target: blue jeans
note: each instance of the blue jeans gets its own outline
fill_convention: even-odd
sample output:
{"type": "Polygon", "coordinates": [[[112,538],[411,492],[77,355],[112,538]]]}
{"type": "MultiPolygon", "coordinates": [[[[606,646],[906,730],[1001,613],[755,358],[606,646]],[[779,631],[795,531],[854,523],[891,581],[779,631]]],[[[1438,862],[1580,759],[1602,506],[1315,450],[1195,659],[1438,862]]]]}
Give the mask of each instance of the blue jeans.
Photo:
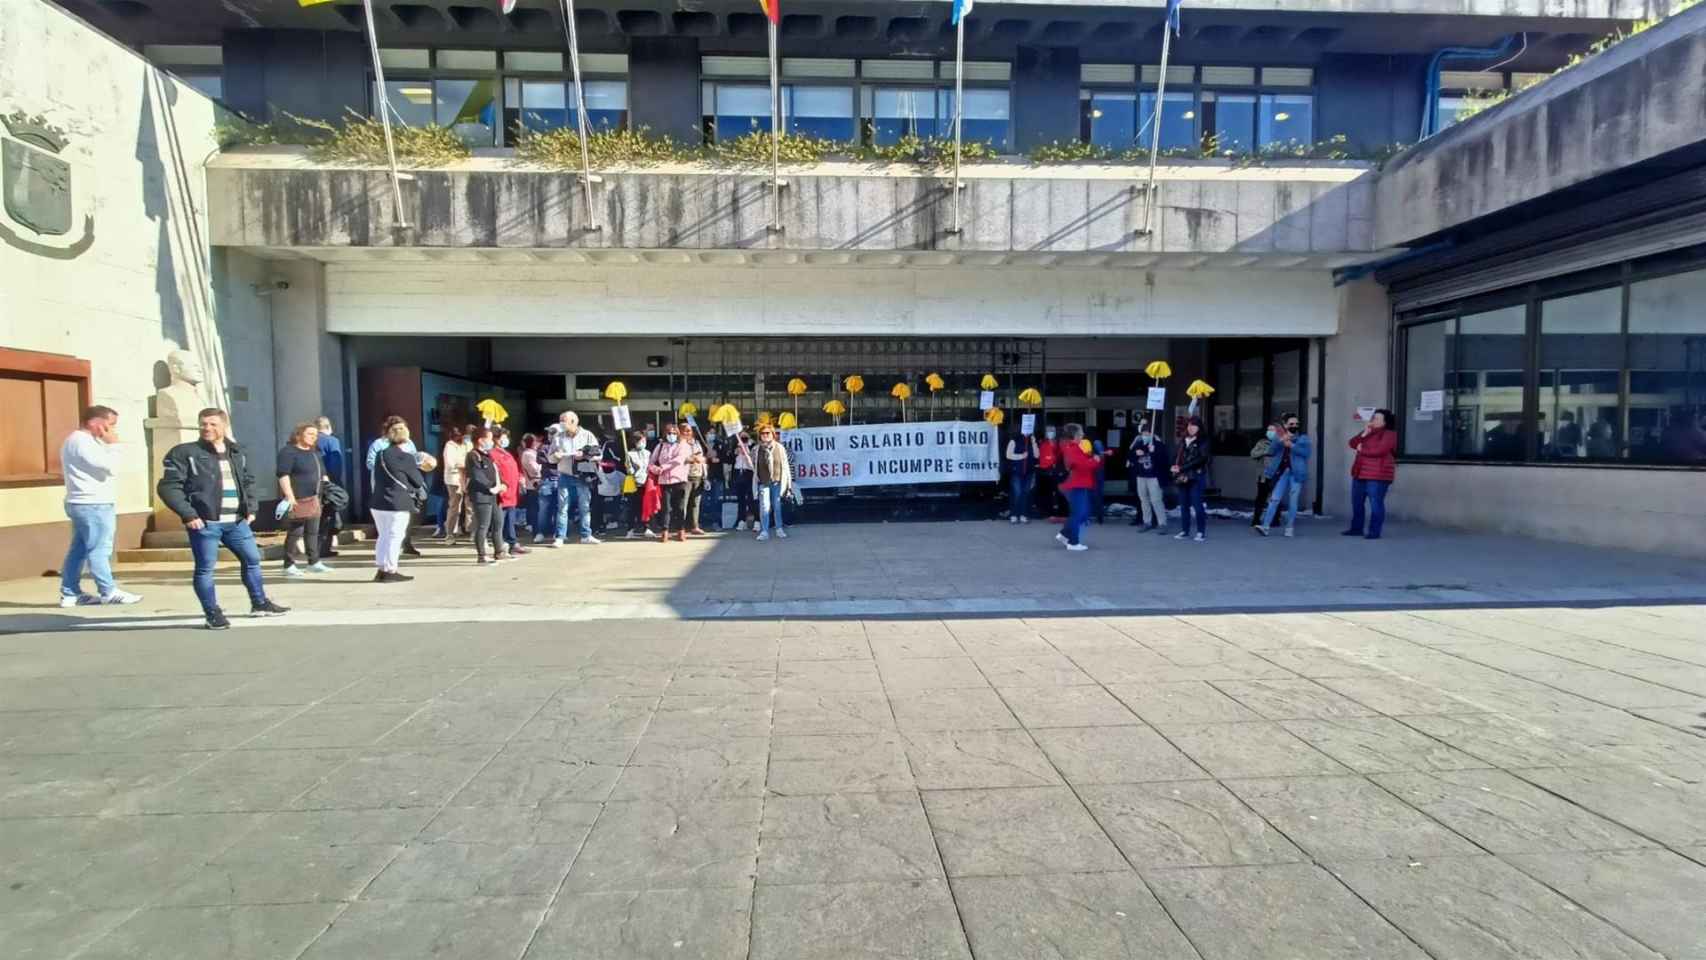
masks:
{"type": "Polygon", "coordinates": [[[61,590],[63,596],[80,596],[82,572],[86,562],[100,596],[107,596],[116,589],[111,564],[116,528],[116,504],[65,504],[65,511],[72,525],[72,538],[62,567],[61,590]]]}
{"type": "Polygon", "coordinates": [[[1384,500],[1392,482],[1375,480],[1353,479],[1352,488],[1352,515],[1350,530],[1359,533],[1363,532],[1365,519],[1365,496],[1369,505],[1367,516],[1367,536],[1373,538],[1380,537],[1385,517],[1384,500]]]}
{"type": "Polygon", "coordinates": [[[1011,471],[1009,478],[1009,495],[1010,499],[1009,512],[1011,516],[1029,516],[1032,510],[1031,500],[1034,488],[1035,475],[1031,472],[1011,471]]]}
{"type": "Polygon", "coordinates": [[[779,531],[783,529],[782,497],[782,483],[778,482],[758,484],[759,514],[759,533],[767,533],[773,529],[779,531]]]}
{"type": "Polygon", "coordinates": [[[1093,498],[1092,490],[1088,488],[1075,488],[1064,491],[1068,502],[1069,512],[1064,531],[1068,544],[1078,544],[1084,528],[1090,517],[1093,498]]]}
{"type": "Polygon", "coordinates": [[[501,537],[503,542],[511,547],[515,546],[518,541],[517,531],[518,519],[521,511],[519,507],[507,507],[502,509],[501,537]]]}
{"type": "Polygon", "coordinates": [[[707,492],[701,502],[701,516],[699,526],[704,527],[722,528],[722,505],[724,493],[724,484],[720,476],[714,474],[709,483],[707,492]],[[707,514],[709,522],[704,522],[707,514]]]}
{"type": "Polygon", "coordinates": [[[558,480],[554,477],[541,478],[540,487],[535,491],[531,516],[531,525],[536,535],[546,535],[550,529],[548,521],[556,516],[556,495],[558,480]]]}
{"type": "Polygon", "coordinates": [[[1304,486],[1303,480],[1292,471],[1288,470],[1274,480],[1266,508],[1263,514],[1261,524],[1264,528],[1271,527],[1283,497],[1287,503],[1287,513],[1285,525],[1288,529],[1294,527],[1300,496],[1304,486]]]}
{"type": "Polygon", "coordinates": [[[1194,514],[1197,533],[1206,535],[1206,524],[1207,516],[1205,499],[1206,489],[1206,476],[1200,475],[1189,483],[1179,486],[1182,532],[1188,534],[1192,532],[1192,519],[1194,514]]]}
{"type": "Polygon", "coordinates": [[[593,492],[590,485],[576,478],[559,476],[555,528],[556,539],[566,539],[571,510],[575,515],[579,534],[584,541],[592,536],[590,511],[593,492]]]}
{"type": "Polygon", "coordinates": [[[215,591],[214,572],[220,546],[226,546],[240,562],[242,581],[254,606],[266,602],[262,578],[261,555],[248,521],[244,519],[233,523],[205,522],[200,530],[186,530],[194,559],[193,589],[206,615],[219,608],[215,591]]]}

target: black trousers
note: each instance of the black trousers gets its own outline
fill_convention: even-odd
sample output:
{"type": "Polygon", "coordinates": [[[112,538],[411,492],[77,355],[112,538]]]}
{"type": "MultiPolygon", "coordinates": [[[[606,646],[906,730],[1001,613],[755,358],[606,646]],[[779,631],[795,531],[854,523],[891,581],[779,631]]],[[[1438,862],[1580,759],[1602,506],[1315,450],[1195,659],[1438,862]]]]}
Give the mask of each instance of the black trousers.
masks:
{"type": "Polygon", "coordinates": [[[661,532],[665,536],[672,532],[685,531],[685,512],[689,483],[662,484],[663,503],[659,515],[661,519],[661,532]]]}
{"type": "Polygon", "coordinates": [[[1260,477],[1258,481],[1253,514],[1250,524],[1251,527],[1259,526],[1274,485],[1273,481],[1265,477],[1260,477]]]}
{"type": "Polygon", "coordinates": [[[684,517],[683,523],[685,529],[693,530],[701,527],[700,514],[705,487],[705,480],[701,478],[696,480],[689,480],[686,485],[684,517]]]}
{"type": "Polygon", "coordinates": [[[311,565],[318,562],[320,557],[320,527],[321,521],[319,516],[289,520],[286,534],[283,566],[287,569],[294,565],[311,565]]]}
{"type": "Polygon", "coordinates": [[[476,502],[472,505],[474,517],[473,537],[478,558],[483,559],[492,554],[505,551],[507,547],[502,543],[501,534],[502,511],[494,499],[490,501],[476,502]]]}

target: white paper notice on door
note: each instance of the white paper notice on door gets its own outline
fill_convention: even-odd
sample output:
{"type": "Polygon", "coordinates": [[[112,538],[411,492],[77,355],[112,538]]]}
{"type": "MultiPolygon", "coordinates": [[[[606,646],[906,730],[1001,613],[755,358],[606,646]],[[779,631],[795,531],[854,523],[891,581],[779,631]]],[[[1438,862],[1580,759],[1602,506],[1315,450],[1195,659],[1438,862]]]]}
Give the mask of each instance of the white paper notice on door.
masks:
{"type": "Polygon", "coordinates": [[[1422,390],[1417,410],[1425,412],[1435,412],[1444,410],[1444,390],[1422,390]]]}

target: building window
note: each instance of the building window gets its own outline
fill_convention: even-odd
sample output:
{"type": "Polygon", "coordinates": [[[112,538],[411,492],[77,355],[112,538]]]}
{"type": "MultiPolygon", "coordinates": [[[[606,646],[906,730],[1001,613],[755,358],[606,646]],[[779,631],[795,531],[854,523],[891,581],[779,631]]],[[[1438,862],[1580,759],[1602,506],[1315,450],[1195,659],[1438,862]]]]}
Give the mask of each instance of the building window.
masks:
{"type": "Polygon", "coordinates": [[[1313,116],[1314,96],[1307,94],[1262,94],[1260,101],[1257,136],[1260,147],[1264,149],[1291,144],[1310,144],[1314,138],[1313,116]]]}
{"type": "Polygon", "coordinates": [[[931,88],[891,87],[877,87],[872,90],[871,135],[873,145],[891,145],[907,135],[929,138],[939,136],[937,91],[931,88]]]}
{"type": "MultiPolygon", "coordinates": [[[[393,111],[393,120],[409,126],[424,126],[434,124],[451,128],[463,140],[471,146],[491,146],[496,143],[498,108],[495,79],[446,78],[392,79],[386,81],[387,98],[393,111]]],[[[378,106],[377,85],[375,85],[375,111],[378,106]]]]}
{"type": "MultiPolygon", "coordinates": [[[[1002,151],[1009,149],[1010,113],[1010,94],[1007,89],[969,88],[964,89],[965,105],[960,119],[962,139],[967,142],[985,142],[1002,151]]],[[[941,91],[938,115],[941,119],[942,136],[952,137],[954,114],[954,91],[949,89],[941,91]]]]}
{"type": "MultiPolygon", "coordinates": [[[[1266,149],[1314,142],[1313,72],[1310,68],[1181,67],[1169,67],[1160,139],[1161,150],[1194,150],[1211,146],[1218,152],[1249,153],[1266,149]]],[[[1129,65],[1087,64],[1081,68],[1081,140],[1112,150],[1147,149],[1152,140],[1156,85],[1160,78],[1159,67],[1144,67],[1140,73],[1129,65]]]]}
{"type": "Polygon", "coordinates": [[[1706,466],[1706,315],[1698,305],[1706,301],[1706,268],[1684,272],[1638,276],[1618,285],[1563,292],[1567,277],[1521,303],[1451,316],[1418,319],[1401,326],[1404,455],[1512,462],[1614,462],[1706,466]]]}
{"type": "Polygon", "coordinates": [[[80,425],[81,408],[89,403],[89,365],[86,361],[60,355],[0,348],[0,486],[56,485],[62,482],[59,448],[66,437],[80,425]]]}
{"type": "Polygon", "coordinates": [[[857,121],[855,113],[853,88],[845,86],[824,86],[790,85],[783,89],[783,108],[786,133],[812,137],[843,143],[854,142],[857,137],[857,121]]]}
{"type": "Polygon", "coordinates": [[[770,88],[766,85],[729,83],[706,83],[704,87],[704,113],[703,118],[705,138],[709,142],[732,140],[750,133],[768,133],[771,129],[772,102],[770,88]]]}
{"type": "MultiPolygon", "coordinates": [[[[572,82],[567,76],[565,58],[559,53],[514,50],[501,55],[489,50],[382,48],[381,60],[387,72],[386,90],[393,121],[412,126],[435,124],[451,128],[472,147],[500,146],[519,129],[544,130],[578,126],[572,82]]],[[[581,55],[588,126],[597,129],[621,129],[628,123],[627,55],[588,53],[581,55]]],[[[378,83],[371,84],[371,113],[376,116],[379,108],[378,83]]]]}
{"type": "MultiPolygon", "coordinates": [[[[504,113],[506,130],[521,128],[536,131],[546,131],[561,128],[578,128],[573,82],[560,79],[529,79],[509,78],[505,80],[504,113]]],[[[625,129],[628,120],[627,83],[619,80],[585,81],[584,86],[588,125],[591,130],[625,129]]]]}

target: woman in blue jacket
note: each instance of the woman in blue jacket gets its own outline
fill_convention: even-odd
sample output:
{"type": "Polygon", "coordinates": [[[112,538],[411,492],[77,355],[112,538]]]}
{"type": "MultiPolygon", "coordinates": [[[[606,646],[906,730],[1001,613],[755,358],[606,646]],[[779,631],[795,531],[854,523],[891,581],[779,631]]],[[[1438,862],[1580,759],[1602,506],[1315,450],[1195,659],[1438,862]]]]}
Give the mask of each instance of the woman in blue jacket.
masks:
{"type": "Polygon", "coordinates": [[[1284,536],[1293,537],[1299,499],[1309,475],[1309,461],[1312,454],[1312,441],[1303,433],[1299,418],[1294,414],[1287,414],[1269,428],[1268,434],[1271,450],[1263,475],[1271,482],[1271,492],[1261,523],[1255,529],[1258,534],[1267,537],[1281,502],[1287,503],[1284,536]]]}

